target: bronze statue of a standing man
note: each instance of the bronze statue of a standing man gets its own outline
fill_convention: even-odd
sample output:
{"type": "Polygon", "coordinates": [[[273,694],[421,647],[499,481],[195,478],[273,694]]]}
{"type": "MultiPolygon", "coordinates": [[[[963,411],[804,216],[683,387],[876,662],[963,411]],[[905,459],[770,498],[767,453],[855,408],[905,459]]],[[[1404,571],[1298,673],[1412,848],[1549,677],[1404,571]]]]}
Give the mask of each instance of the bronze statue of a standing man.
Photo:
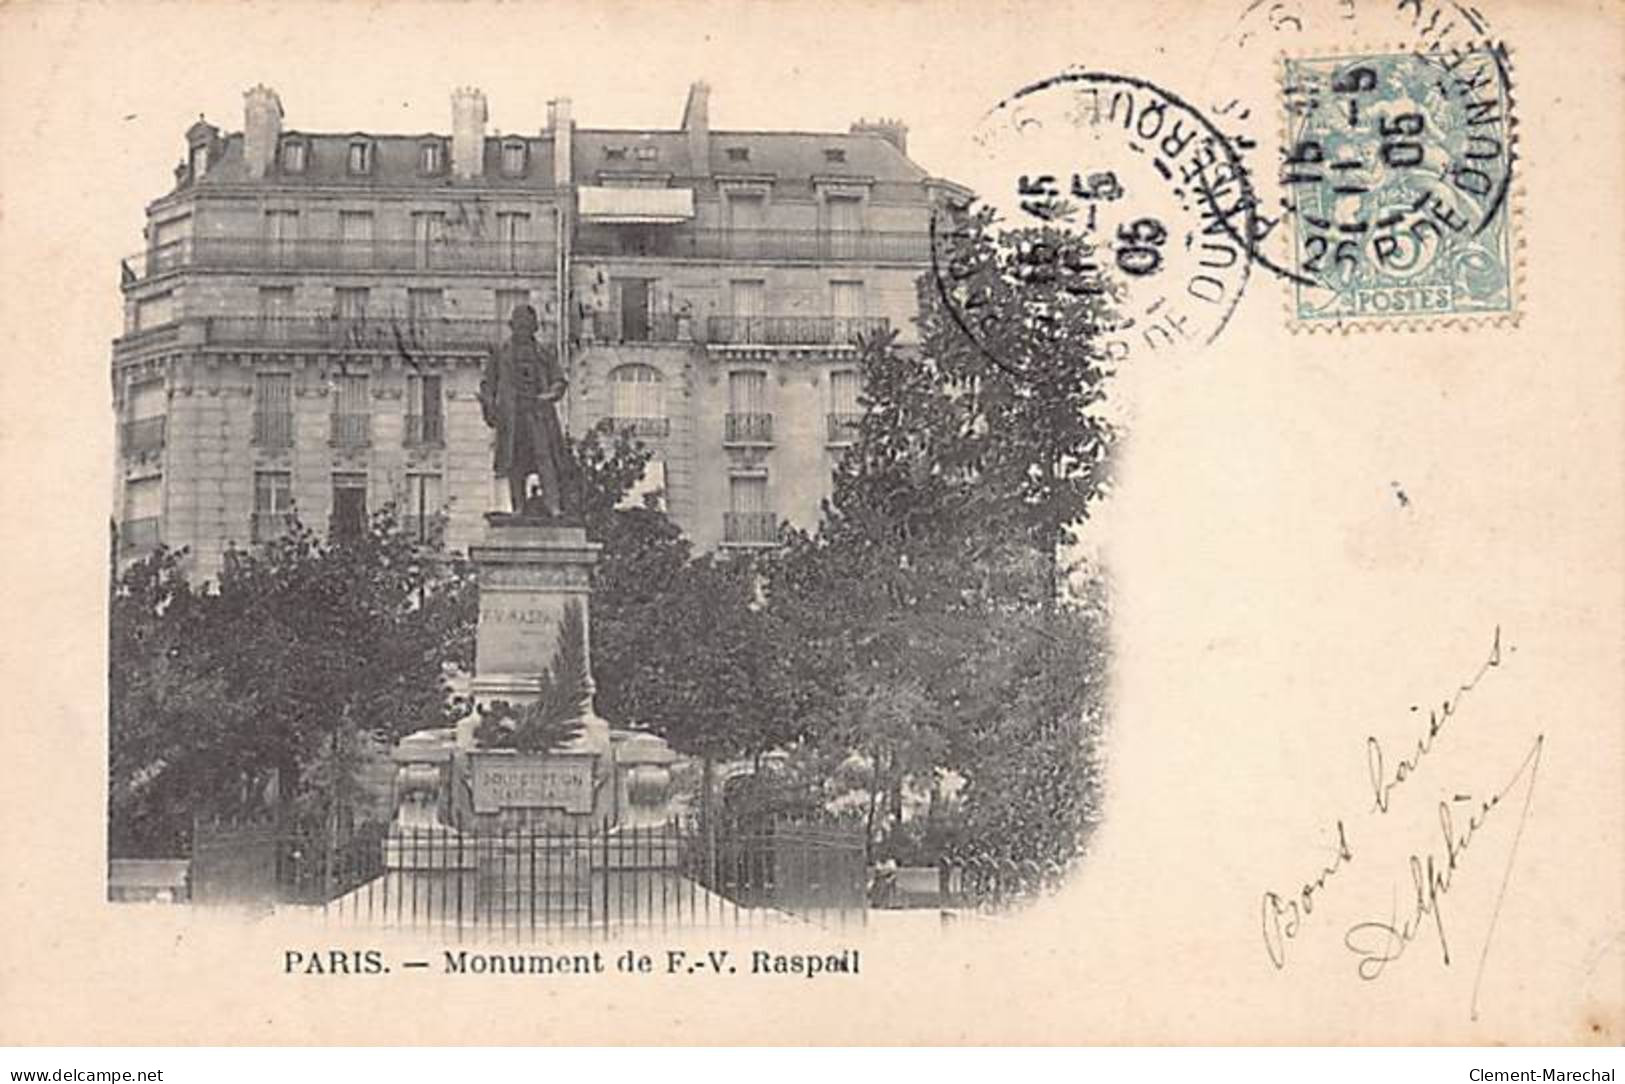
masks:
{"type": "Polygon", "coordinates": [[[485,369],[479,392],[484,421],[495,430],[494,471],[507,478],[514,514],[560,518],[574,502],[565,500],[564,485],[571,472],[555,404],[565,393],[567,382],[554,350],[536,343],[537,317],[530,305],[517,305],[510,316],[511,340],[492,352],[485,369]],[[539,500],[527,499],[527,478],[532,472],[538,476],[541,489],[539,500]]]}

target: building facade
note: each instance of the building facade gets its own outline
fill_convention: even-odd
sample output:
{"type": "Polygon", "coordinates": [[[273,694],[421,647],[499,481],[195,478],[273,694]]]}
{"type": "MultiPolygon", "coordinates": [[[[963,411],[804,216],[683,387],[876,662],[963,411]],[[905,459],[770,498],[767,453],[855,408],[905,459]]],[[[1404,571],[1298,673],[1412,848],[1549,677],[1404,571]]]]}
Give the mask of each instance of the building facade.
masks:
{"type": "Polygon", "coordinates": [[[507,499],[491,472],[491,438],[476,397],[482,366],[517,303],[533,305],[571,380],[563,420],[577,434],[610,417],[655,453],[641,489],[656,491],[699,548],[771,546],[782,521],[811,527],[859,411],[855,336],[889,327],[911,342],[918,278],[928,267],[931,210],[967,195],[909,161],[900,122],[855,123],[847,133],[711,131],[708,87],[694,84],[676,130],[578,129],[567,100],[554,101],[535,136],[488,133],[485,97],[472,87],[453,92],[451,134],[308,133],[286,127],[280,98],[265,86],[246,92],[242,132],[226,133],[201,120],[190,128],[173,190],[148,205],[145,250],[123,262],[126,332],[112,344],[112,391],[120,428],[116,507],[121,552],[133,557],[159,543],[189,547],[196,576],[215,575],[225,550],[275,536],[293,511],[318,529],[355,530],[370,511],[392,500],[413,531],[444,530],[447,544],[460,550],[481,536],[484,512],[507,499]]]}

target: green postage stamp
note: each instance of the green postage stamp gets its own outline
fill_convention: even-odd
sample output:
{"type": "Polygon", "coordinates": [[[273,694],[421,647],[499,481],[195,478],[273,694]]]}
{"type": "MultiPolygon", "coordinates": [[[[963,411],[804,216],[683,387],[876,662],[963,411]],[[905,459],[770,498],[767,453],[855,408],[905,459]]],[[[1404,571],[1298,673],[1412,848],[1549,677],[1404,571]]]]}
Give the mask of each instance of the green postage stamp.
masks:
{"type": "Polygon", "coordinates": [[[1286,60],[1283,75],[1287,126],[1281,174],[1292,232],[1291,316],[1298,326],[1341,326],[1517,316],[1518,272],[1511,200],[1515,154],[1508,61],[1502,46],[1486,44],[1468,49],[1427,53],[1400,51],[1286,60]]]}

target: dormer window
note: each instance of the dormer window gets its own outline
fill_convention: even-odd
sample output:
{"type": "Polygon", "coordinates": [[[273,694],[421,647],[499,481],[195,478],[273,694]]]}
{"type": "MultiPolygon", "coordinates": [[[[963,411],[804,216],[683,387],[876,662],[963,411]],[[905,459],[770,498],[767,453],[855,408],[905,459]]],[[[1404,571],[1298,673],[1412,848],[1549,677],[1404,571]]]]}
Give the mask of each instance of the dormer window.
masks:
{"type": "Polygon", "coordinates": [[[657,159],[658,155],[658,148],[650,145],[639,146],[636,150],[636,157],[640,160],[648,161],[657,159]]]}
{"type": "Polygon", "coordinates": [[[730,147],[725,150],[729,161],[738,162],[744,162],[749,160],[749,149],[746,147],[730,147]]]}
{"type": "Polygon", "coordinates": [[[445,165],[445,153],[443,143],[437,139],[424,141],[420,144],[419,161],[420,172],[431,175],[443,172],[445,165]]]}
{"type": "Polygon", "coordinates": [[[524,174],[527,166],[528,148],[524,141],[516,139],[510,139],[503,142],[501,153],[501,166],[503,174],[510,177],[516,177],[524,174]]]}
{"type": "Polygon", "coordinates": [[[282,170],[286,173],[297,174],[305,172],[308,152],[307,144],[301,139],[285,139],[281,145],[280,150],[280,162],[282,170]]]}
{"type": "Polygon", "coordinates": [[[844,163],[846,160],[846,153],[844,149],[840,148],[825,148],[823,152],[826,161],[833,163],[844,163]]]}
{"type": "Polygon", "coordinates": [[[625,160],[627,156],[627,147],[605,147],[605,157],[610,160],[625,160]]]}
{"type": "Polygon", "coordinates": [[[189,154],[189,170],[191,179],[195,181],[203,176],[207,169],[208,163],[208,146],[205,142],[192,145],[189,154]]]}
{"type": "Polygon", "coordinates": [[[373,165],[373,146],[370,141],[357,139],[351,142],[349,146],[348,165],[350,173],[360,175],[371,174],[373,165]]]}

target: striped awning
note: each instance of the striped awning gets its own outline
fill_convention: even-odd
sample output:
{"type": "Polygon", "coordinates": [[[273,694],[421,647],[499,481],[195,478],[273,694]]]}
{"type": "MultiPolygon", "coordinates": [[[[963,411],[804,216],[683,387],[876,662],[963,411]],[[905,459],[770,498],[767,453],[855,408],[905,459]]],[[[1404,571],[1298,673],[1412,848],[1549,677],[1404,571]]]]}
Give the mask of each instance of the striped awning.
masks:
{"type": "Polygon", "coordinates": [[[601,223],[679,223],[694,219],[693,191],[685,188],[656,188],[583,186],[578,189],[578,209],[583,220],[601,223]]]}

